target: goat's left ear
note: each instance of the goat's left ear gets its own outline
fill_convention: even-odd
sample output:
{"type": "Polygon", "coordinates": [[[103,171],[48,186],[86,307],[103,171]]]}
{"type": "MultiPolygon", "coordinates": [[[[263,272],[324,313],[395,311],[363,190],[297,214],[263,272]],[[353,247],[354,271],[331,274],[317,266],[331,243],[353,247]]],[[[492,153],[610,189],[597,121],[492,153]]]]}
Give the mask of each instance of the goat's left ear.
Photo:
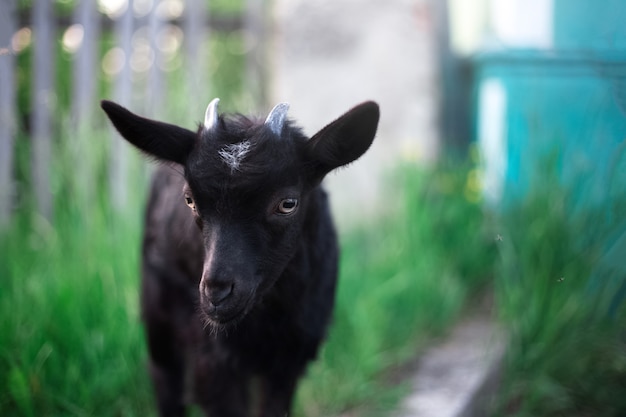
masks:
{"type": "Polygon", "coordinates": [[[307,151],[316,169],[316,176],[322,177],[332,170],[352,162],[365,153],[372,143],[377,129],[380,114],[378,105],[372,101],[368,101],[356,106],[315,134],[307,143],[307,151]]]}

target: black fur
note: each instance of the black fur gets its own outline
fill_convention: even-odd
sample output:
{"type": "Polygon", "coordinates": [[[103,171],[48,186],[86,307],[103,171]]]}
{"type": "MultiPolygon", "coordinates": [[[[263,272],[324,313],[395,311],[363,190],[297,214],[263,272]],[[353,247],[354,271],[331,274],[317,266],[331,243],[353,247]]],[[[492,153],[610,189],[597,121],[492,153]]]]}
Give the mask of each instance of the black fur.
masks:
{"type": "Polygon", "coordinates": [[[356,107],[309,139],[288,121],[279,137],[261,122],[241,116],[219,117],[217,126],[209,131],[200,126],[197,133],[175,126],[142,118],[111,102],[103,102],[102,106],[117,129],[126,139],[148,154],[181,165],[161,166],[155,174],[147,208],[143,252],[142,313],[146,328],[152,373],[160,414],[164,416],[182,416],[189,401],[197,402],[209,417],[247,416],[282,417],[288,413],[297,382],[308,362],[314,359],[326,333],[333,307],[337,272],[338,248],[326,196],[319,183],[329,171],[356,159],[366,151],[374,138],[379,116],[378,105],[368,102],[356,107]]]}

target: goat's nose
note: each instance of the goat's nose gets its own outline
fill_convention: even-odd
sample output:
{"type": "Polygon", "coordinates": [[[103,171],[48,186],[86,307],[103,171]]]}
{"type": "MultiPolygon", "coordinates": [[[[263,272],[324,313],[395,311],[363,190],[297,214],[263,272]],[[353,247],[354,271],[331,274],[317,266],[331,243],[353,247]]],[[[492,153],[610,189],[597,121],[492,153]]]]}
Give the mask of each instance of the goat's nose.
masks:
{"type": "Polygon", "coordinates": [[[234,284],[229,282],[217,281],[209,281],[208,283],[204,284],[202,290],[203,294],[212,305],[216,307],[219,305],[233,293],[234,284]]]}

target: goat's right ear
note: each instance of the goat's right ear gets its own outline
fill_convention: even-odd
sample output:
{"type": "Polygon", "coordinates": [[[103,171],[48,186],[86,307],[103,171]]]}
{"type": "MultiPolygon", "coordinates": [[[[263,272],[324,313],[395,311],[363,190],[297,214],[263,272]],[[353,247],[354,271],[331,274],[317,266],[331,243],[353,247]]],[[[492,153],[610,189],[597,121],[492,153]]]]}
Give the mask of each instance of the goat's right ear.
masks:
{"type": "Polygon", "coordinates": [[[365,153],[372,143],[376,133],[380,114],[378,105],[372,101],[368,101],[356,106],[315,134],[307,143],[309,157],[315,166],[316,176],[320,179],[333,169],[351,163],[365,153]]]}
{"type": "Polygon", "coordinates": [[[159,159],[184,164],[196,141],[196,133],[181,127],[145,118],[137,115],[117,104],[103,99],[101,106],[119,133],[132,144],[144,152],[159,159]]]}

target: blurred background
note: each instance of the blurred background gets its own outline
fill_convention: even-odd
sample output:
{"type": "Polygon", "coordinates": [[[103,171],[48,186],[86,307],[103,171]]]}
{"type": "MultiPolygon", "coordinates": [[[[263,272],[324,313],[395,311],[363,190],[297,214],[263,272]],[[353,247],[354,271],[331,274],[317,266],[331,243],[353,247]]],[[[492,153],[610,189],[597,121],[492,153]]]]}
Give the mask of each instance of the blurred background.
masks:
{"type": "Polygon", "coordinates": [[[468,315],[477,311],[507,339],[499,377],[483,415],[498,416],[626,416],[626,312],[626,158],[626,4],[621,0],[103,0],[0,0],[0,416],[155,416],[137,304],[142,215],[151,166],[110,128],[99,108],[99,99],[111,99],[142,115],[194,128],[212,97],[221,97],[221,111],[264,116],[277,101],[290,102],[290,115],[309,136],[362,100],[376,100],[383,112],[375,144],[361,160],[327,178],[343,251],[335,319],[326,345],[300,386],[294,416],[392,416],[410,388],[403,370],[468,315]]]}

